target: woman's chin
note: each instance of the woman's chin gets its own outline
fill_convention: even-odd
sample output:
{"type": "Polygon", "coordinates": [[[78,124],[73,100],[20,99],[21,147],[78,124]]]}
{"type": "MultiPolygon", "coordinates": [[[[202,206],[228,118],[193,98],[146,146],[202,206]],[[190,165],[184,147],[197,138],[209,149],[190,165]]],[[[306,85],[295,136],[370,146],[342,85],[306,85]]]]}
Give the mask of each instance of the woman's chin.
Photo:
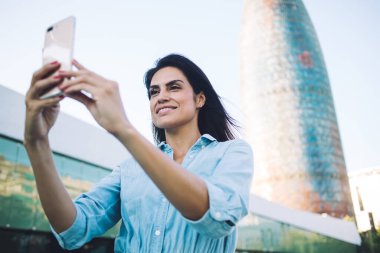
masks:
{"type": "Polygon", "coordinates": [[[153,124],[158,128],[166,130],[166,131],[173,130],[187,126],[192,126],[196,128],[197,126],[197,118],[191,117],[180,117],[182,118],[176,117],[161,117],[153,120],[153,124]]]}
{"type": "Polygon", "coordinates": [[[159,120],[155,122],[154,121],[154,125],[158,128],[163,129],[167,130],[165,129],[170,129],[178,127],[178,123],[165,120],[161,120],[163,119],[159,120]]]}
{"type": "Polygon", "coordinates": [[[187,122],[170,121],[168,120],[160,120],[154,123],[154,125],[158,128],[163,129],[167,131],[168,131],[180,128],[186,125],[187,122]]]}

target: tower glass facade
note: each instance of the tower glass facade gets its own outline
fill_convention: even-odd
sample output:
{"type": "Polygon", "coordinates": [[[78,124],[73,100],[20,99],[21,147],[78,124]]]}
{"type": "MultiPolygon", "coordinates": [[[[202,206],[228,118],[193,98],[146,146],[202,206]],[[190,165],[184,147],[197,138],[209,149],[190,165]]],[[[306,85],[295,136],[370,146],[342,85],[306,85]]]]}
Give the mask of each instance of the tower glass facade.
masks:
{"type": "Polygon", "coordinates": [[[326,213],[335,217],[353,216],[352,202],[336,116],[328,77],[321,50],[313,25],[301,0],[246,0],[244,4],[241,43],[241,57],[242,105],[245,120],[244,124],[246,137],[253,147],[255,155],[255,175],[252,189],[254,193],[268,200],[283,204],[288,207],[318,213],[326,213]]]}

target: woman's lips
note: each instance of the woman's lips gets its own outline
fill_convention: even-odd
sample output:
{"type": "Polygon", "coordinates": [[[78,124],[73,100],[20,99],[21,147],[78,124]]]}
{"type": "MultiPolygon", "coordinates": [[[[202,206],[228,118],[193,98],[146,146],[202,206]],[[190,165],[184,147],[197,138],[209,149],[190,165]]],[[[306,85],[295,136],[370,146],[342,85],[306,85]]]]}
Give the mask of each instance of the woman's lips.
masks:
{"type": "Polygon", "coordinates": [[[160,117],[161,116],[165,115],[176,109],[176,107],[165,107],[158,109],[157,113],[160,117]]]}

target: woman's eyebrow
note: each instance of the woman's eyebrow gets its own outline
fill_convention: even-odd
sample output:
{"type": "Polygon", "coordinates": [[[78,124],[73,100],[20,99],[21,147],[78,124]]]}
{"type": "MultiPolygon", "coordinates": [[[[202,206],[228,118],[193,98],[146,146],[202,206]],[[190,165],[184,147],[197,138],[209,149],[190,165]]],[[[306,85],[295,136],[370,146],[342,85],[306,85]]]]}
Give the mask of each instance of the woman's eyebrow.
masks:
{"type": "Polygon", "coordinates": [[[168,85],[174,84],[178,82],[185,83],[181,80],[175,80],[171,81],[165,84],[166,86],[170,86],[168,85]]]}
{"type": "MultiPolygon", "coordinates": [[[[178,79],[179,80],[173,80],[166,83],[165,86],[168,86],[176,83],[177,82],[185,83],[183,81],[178,79]]],[[[159,85],[156,84],[152,84],[150,87],[150,89],[155,88],[159,88],[159,85]]]]}

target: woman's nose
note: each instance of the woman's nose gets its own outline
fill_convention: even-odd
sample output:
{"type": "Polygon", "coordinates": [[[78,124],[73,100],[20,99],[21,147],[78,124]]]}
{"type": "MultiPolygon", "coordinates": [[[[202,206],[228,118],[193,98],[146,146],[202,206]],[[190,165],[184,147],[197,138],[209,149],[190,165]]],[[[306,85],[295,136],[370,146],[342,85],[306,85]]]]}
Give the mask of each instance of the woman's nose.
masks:
{"type": "Polygon", "coordinates": [[[159,103],[163,103],[169,100],[169,98],[167,93],[168,92],[162,91],[158,94],[157,98],[159,103]]]}

